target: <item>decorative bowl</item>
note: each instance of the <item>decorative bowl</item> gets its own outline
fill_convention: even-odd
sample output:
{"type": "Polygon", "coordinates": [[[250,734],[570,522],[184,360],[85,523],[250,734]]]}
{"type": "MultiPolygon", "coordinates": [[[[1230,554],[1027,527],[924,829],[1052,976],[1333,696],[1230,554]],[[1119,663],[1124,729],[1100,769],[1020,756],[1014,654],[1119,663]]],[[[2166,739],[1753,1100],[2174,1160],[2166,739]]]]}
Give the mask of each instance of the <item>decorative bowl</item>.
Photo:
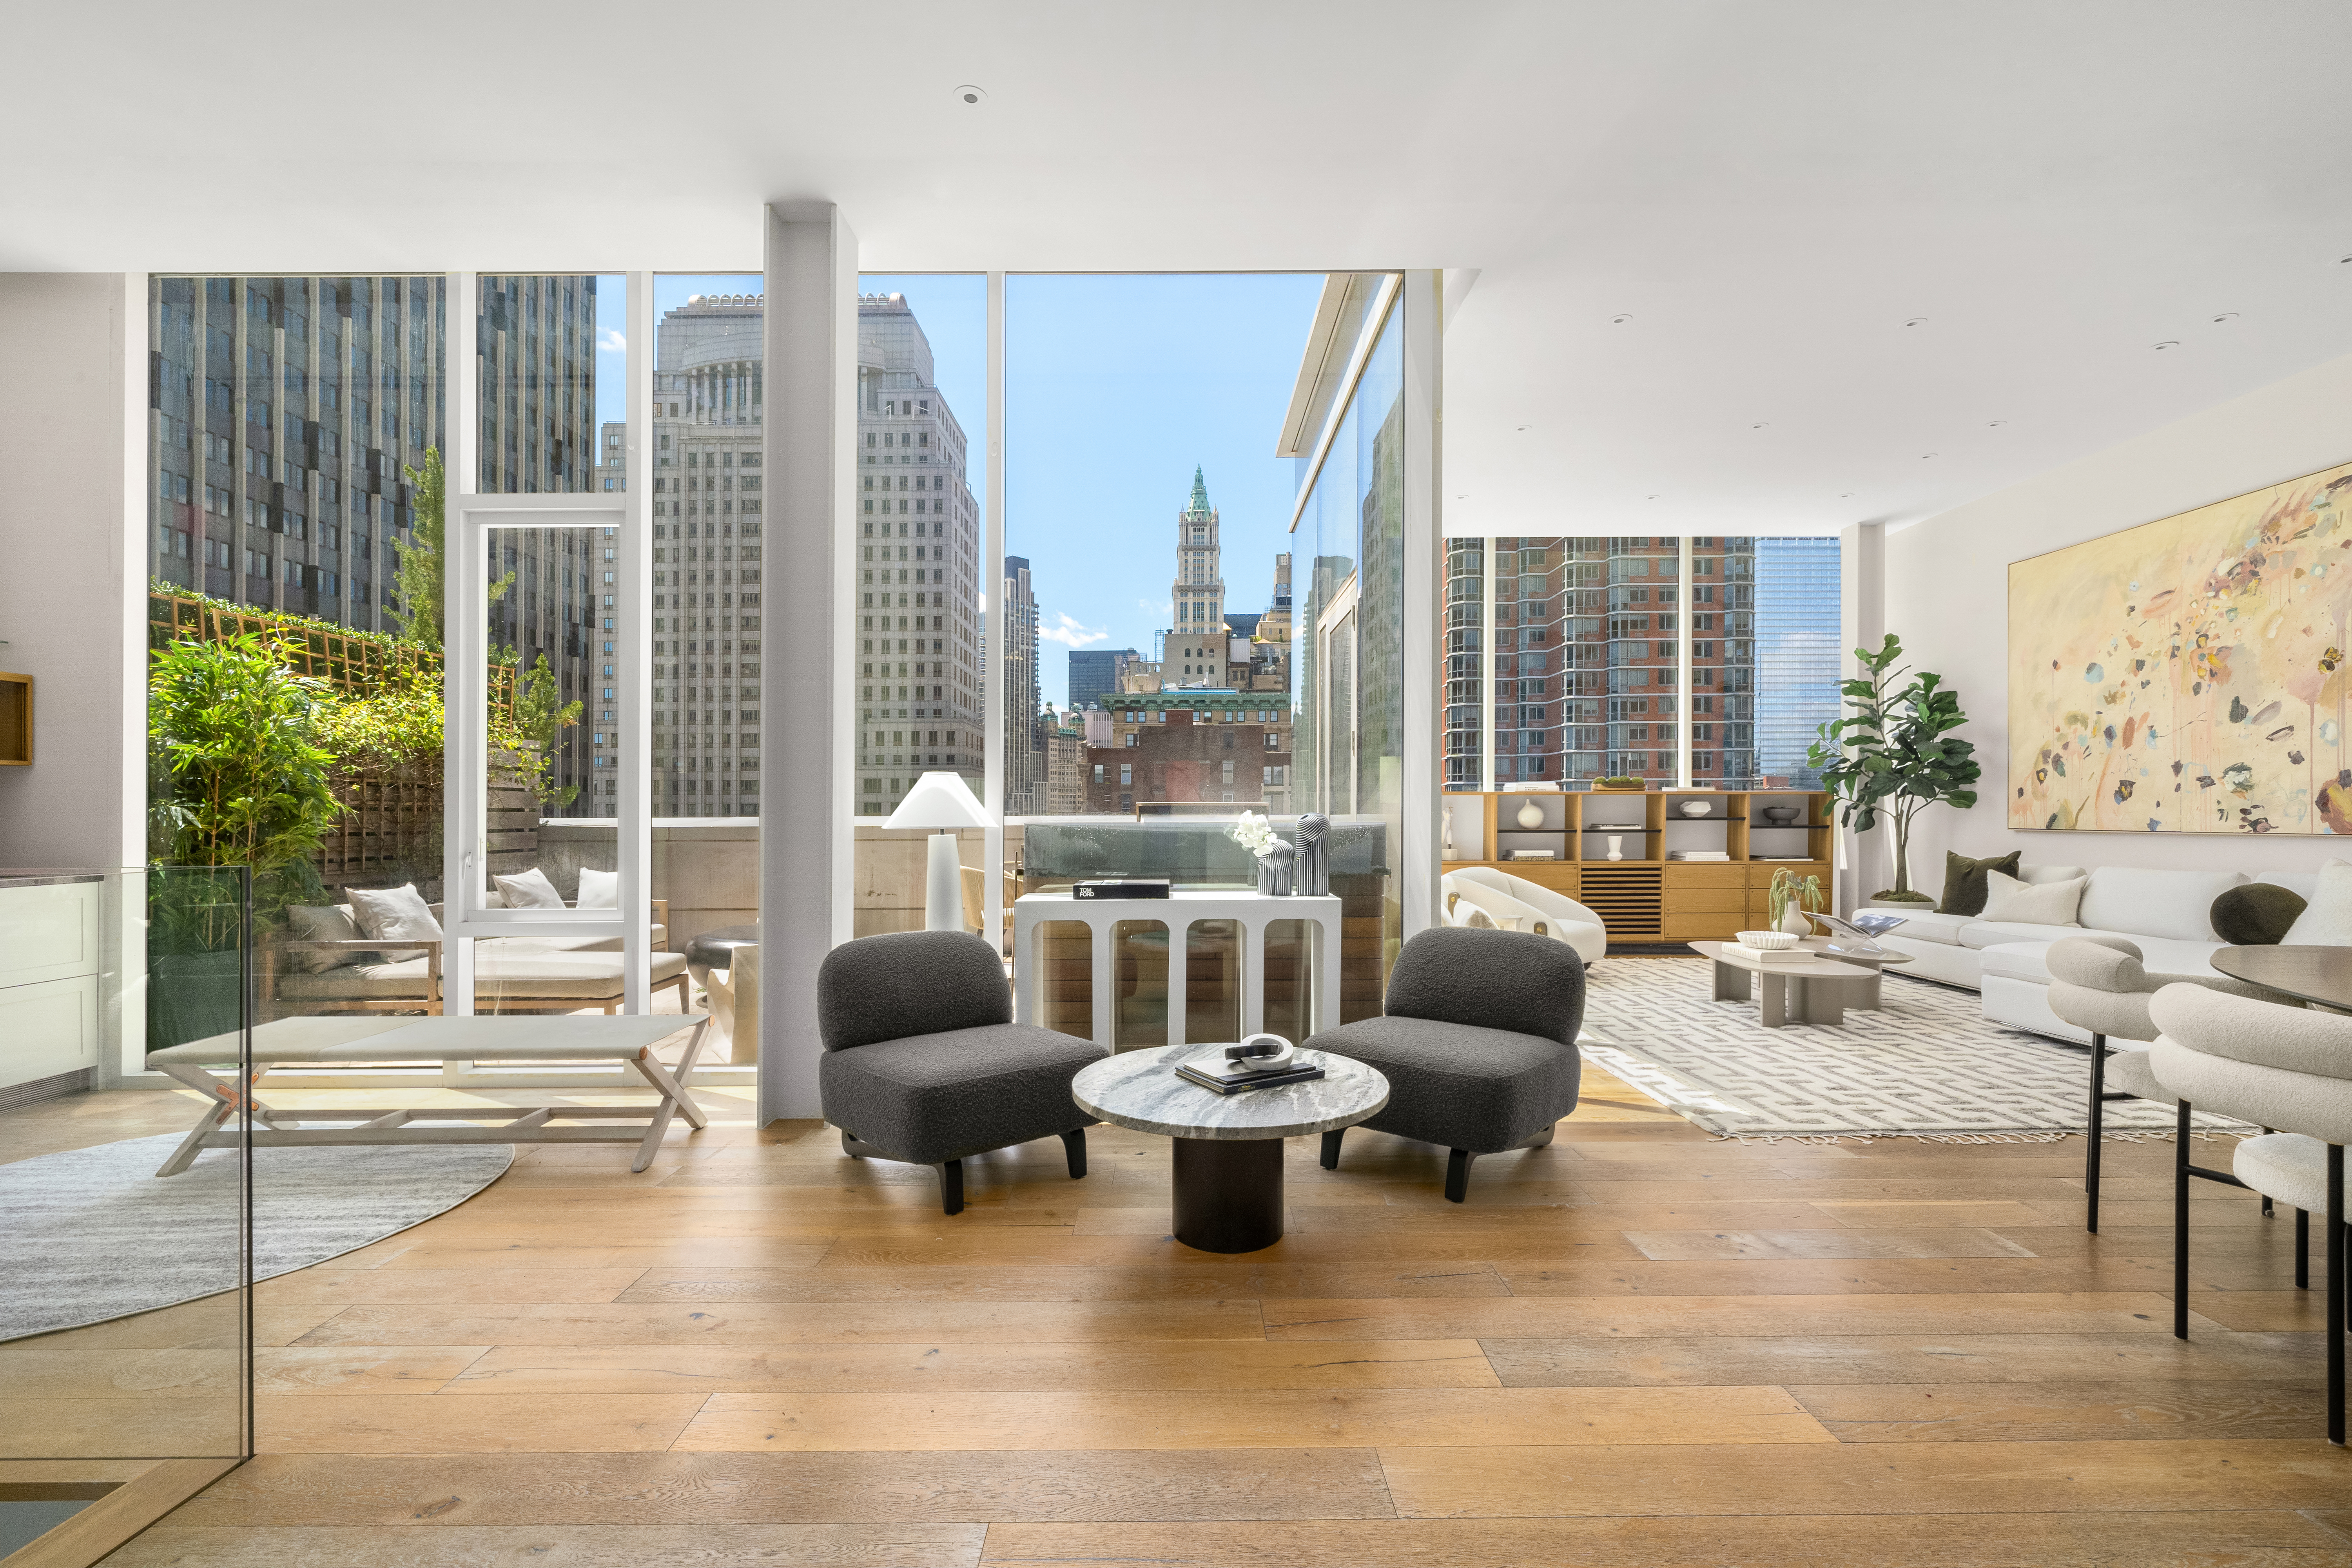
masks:
{"type": "Polygon", "coordinates": [[[1789,805],[1769,805],[1760,808],[1760,815],[1767,825],[1776,826],[1785,826],[1793,825],[1800,815],[1800,808],[1789,805]]]}
{"type": "Polygon", "coordinates": [[[1690,800],[1681,803],[1679,808],[1680,813],[1684,817],[1694,818],[1705,817],[1711,814],[1712,805],[1710,802],[1703,800],[1690,800]]]}
{"type": "Polygon", "coordinates": [[[1778,931],[1751,931],[1736,932],[1737,941],[1742,945],[1759,951],[1783,951],[1792,949],[1800,945],[1801,938],[1795,934],[1778,931]]]}

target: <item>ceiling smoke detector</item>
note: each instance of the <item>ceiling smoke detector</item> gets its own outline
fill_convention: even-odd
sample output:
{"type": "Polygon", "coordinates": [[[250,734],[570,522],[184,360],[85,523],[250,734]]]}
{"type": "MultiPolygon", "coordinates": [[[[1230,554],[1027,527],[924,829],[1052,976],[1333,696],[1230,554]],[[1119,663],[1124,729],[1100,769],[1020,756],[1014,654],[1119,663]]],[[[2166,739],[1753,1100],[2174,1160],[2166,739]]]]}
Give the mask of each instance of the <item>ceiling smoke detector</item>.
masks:
{"type": "Polygon", "coordinates": [[[979,86],[969,84],[956,86],[952,90],[952,96],[958,103],[968,106],[975,106],[983,103],[987,97],[986,91],[979,86]]]}

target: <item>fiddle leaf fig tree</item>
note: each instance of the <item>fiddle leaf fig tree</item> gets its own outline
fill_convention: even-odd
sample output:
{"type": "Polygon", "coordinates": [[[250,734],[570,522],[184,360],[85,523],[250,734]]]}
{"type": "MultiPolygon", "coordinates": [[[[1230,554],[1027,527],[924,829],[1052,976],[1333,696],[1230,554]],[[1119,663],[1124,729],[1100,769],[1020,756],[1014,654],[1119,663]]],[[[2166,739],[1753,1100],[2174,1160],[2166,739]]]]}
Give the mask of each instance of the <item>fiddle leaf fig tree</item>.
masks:
{"type": "Polygon", "coordinates": [[[1842,822],[1857,832],[1870,830],[1886,816],[1895,829],[1895,885],[1874,897],[1895,901],[1932,902],[1910,889],[1906,871],[1910,826],[1920,811],[1939,803],[1965,809],[1976,805],[1980,765],[1973,760],[1973,744],[1950,734],[1968,721],[1956,693],[1943,686],[1940,675],[1902,668],[1903,650],[1897,636],[1889,633],[1879,650],[1855,649],[1866,675],[1841,683],[1847,716],[1821,726],[1808,762],[1821,772],[1823,786],[1839,805],[1842,822]]]}

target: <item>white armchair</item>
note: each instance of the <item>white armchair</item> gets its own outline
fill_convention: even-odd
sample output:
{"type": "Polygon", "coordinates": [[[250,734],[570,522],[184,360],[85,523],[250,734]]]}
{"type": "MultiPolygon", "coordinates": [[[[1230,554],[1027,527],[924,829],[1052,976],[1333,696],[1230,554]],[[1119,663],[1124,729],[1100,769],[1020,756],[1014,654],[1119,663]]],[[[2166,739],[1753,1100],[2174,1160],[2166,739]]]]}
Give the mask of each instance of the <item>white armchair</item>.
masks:
{"type": "Polygon", "coordinates": [[[1566,896],[1528,879],[1484,867],[1466,867],[1444,873],[1442,879],[1442,898],[1447,924],[1467,924],[1474,911],[1484,915],[1495,924],[1548,937],[1572,948],[1588,965],[1606,954],[1606,931],[1597,913],[1566,896]]]}

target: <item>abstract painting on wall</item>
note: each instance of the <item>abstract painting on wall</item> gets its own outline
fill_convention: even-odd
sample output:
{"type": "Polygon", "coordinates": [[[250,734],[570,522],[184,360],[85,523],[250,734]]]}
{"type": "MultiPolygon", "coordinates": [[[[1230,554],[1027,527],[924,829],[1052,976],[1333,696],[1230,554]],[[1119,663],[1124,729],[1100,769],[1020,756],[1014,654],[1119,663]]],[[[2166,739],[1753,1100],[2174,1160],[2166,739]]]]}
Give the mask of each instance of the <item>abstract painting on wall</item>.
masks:
{"type": "Polygon", "coordinates": [[[2352,637],[2352,463],[2011,564],[2009,584],[2010,825],[2012,828],[2210,833],[2352,833],[2352,752],[2347,752],[2347,658],[2352,637]]]}

